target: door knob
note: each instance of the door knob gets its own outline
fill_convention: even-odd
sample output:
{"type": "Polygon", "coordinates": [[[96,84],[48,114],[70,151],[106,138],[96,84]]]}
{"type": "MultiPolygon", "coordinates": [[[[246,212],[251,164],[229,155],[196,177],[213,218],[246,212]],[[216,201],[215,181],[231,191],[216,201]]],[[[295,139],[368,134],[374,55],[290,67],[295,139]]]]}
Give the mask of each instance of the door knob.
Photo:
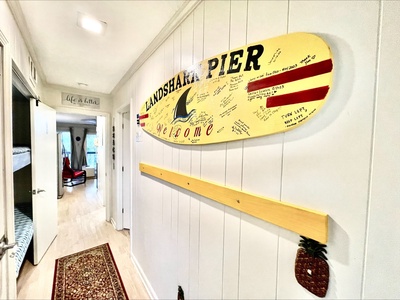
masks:
{"type": "Polygon", "coordinates": [[[32,193],[34,195],[38,194],[42,192],[47,192],[45,190],[41,189],[36,189],[38,190],[33,190],[32,193]]]}
{"type": "Polygon", "coordinates": [[[3,236],[0,241],[0,261],[8,249],[10,249],[16,246],[18,244],[16,243],[12,243],[8,244],[8,239],[4,236],[3,236]]]}

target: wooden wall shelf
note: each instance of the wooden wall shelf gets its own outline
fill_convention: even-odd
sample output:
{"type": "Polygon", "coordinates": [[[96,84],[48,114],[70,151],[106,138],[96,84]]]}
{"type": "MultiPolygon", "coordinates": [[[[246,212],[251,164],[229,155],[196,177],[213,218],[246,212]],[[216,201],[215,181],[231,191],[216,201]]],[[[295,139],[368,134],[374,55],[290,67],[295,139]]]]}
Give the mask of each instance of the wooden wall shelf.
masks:
{"type": "Polygon", "coordinates": [[[263,220],[299,234],[326,244],[328,239],[328,215],[324,213],[283,202],[251,194],[197,178],[178,173],[142,163],[140,163],[139,168],[141,172],[163,180],[185,189],[233,208],[263,220]]]}

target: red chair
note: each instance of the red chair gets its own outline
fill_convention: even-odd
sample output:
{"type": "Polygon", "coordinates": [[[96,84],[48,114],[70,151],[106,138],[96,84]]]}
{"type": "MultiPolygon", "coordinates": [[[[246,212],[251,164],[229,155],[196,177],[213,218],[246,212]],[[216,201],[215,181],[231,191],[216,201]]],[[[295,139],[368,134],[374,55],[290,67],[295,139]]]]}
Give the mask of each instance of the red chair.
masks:
{"type": "Polygon", "coordinates": [[[62,173],[64,184],[67,186],[73,186],[81,184],[84,184],[86,181],[86,171],[84,170],[73,170],[70,166],[70,162],[68,157],[64,157],[63,162],[63,169],[62,173]]]}

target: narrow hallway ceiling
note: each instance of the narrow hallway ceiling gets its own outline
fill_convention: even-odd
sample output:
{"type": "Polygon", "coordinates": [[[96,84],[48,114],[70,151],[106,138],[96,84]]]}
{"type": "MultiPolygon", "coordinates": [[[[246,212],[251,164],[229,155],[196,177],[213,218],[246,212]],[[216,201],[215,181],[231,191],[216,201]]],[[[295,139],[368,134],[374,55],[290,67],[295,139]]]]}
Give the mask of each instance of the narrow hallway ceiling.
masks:
{"type": "Polygon", "coordinates": [[[183,0],[176,0],[141,1],[137,0],[123,1],[100,0],[96,1],[63,1],[59,0],[45,1],[23,1],[7,0],[14,14],[19,11],[20,16],[16,18],[24,37],[29,36],[28,41],[34,53],[32,55],[39,73],[45,83],[93,91],[106,94],[110,94],[134,63],[168,23],[179,11],[187,1],[183,0]],[[77,26],[77,18],[78,12],[90,15],[108,24],[104,35],[94,35],[77,26]],[[82,82],[88,86],[77,85],[82,82]]]}

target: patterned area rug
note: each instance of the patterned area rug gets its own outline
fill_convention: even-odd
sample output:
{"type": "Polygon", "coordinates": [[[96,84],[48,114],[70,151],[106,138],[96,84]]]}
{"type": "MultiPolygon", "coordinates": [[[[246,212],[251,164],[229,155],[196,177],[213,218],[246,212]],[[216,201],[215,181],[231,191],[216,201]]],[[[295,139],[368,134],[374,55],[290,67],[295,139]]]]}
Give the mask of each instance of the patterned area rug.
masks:
{"type": "Polygon", "coordinates": [[[110,248],[108,243],[60,258],[56,260],[52,294],[52,300],[71,299],[128,299],[126,291],[124,287],[110,248]]]}

